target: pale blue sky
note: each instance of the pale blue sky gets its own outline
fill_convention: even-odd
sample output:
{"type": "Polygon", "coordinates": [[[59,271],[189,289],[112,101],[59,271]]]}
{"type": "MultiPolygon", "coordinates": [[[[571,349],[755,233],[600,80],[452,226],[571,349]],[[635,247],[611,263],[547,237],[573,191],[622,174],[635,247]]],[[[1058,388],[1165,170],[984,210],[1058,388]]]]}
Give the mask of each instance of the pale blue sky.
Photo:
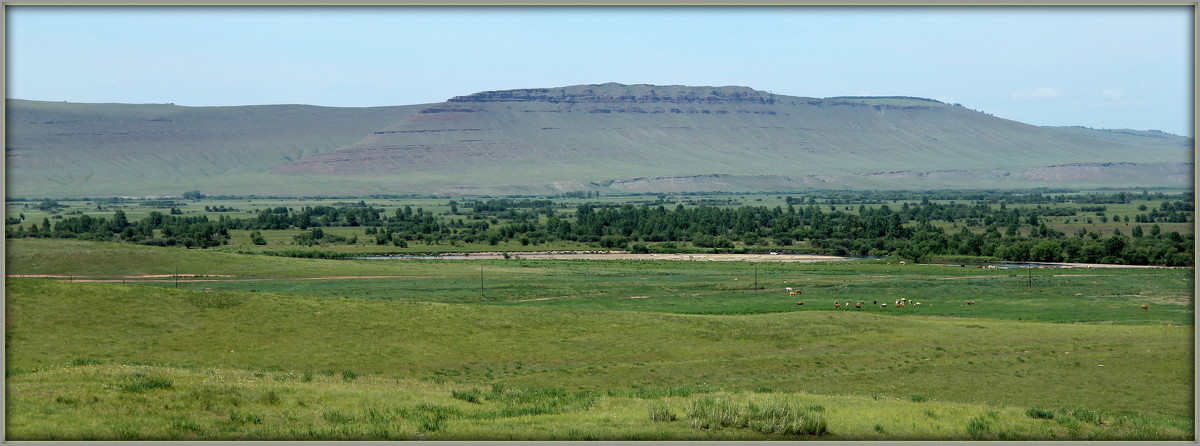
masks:
{"type": "Polygon", "coordinates": [[[10,6],[6,8],[6,93],[9,98],[79,102],[163,103],[194,106],[298,103],[331,106],[372,106],[432,103],[480,91],[613,82],[666,85],[741,86],[792,96],[892,95],[928,97],[1036,125],[1081,125],[1099,128],[1155,129],[1192,136],[1194,90],[1193,6],[950,7],[944,6],[625,7],[203,6],[10,6]]]}

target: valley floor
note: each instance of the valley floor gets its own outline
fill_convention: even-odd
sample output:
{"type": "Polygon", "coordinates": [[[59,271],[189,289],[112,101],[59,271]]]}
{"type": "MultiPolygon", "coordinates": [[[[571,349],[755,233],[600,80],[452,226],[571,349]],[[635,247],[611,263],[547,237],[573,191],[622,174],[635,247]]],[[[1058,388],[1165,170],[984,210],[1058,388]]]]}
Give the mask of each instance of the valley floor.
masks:
{"type": "Polygon", "coordinates": [[[1194,270],[1173,268],[995,269],[871,261],[775,262],[769,253],[759,262],[548,259],[531,258],[448,260],[318,260],[63,240],[22,240],[9,243],[6,253],[6,440],[205,440],[209,441],[436,440],[466,441],[597,440],[800,440],[925,441],[1025,440],[1194,441],[1194,270]],[[902,297],[924,306],[880,307],[902,297]],[[783,290],[802,287],[804,305],[783,290]],[[832,303],[867,302],[862,309],[832,303]]]}

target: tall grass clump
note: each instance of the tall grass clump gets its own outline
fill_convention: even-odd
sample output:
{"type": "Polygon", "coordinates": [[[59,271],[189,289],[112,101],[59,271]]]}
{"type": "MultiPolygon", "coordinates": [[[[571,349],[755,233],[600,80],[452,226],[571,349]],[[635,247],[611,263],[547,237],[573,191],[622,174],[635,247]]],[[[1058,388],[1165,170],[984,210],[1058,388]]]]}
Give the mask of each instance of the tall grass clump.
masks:
{"type": "Polygon", "coordinates": [[[744,413],[745,425],[751,429],[760,433],[793,436],[809,435],[813,436],[824,435],[828,429],[824,416],[794,401],[783,399],[771,399],[761,404],[749,403],[744,413]]]}
{"type": "Polygon", "coordinates": [[[482,391],[479,389],[471,389],[469,390],[452,390],[452,396],[457,399],[472,403],[479,403],[483,395],[482,391]]]}
{"type": "Polygon", "coordinates": [[[184,418],[177,418],[171,421],[171,427],[176,430],[183,431],[188,431],[197,434],[204,434],[204,429],[197,422],[184,418]]]}
{"type": "Polygon", "coordinates": [[[490,392],[482,395],[485,400],[497,402],[505,406],[494,416],[501,417],[554,414],[586,410],[594,405],[602,395],[589,391],[571,392],[556,388],[510,388],[498,383],[493,385],[490,392]]]}
{"type": "Polygon", "coordinates": [[[447,420],[453,418],[457,418],[462,415],[456,408],[448,406],[443,406],[426,403],[421,403],[411,408],[401,409],[398,414],[404,418],[415,422],[419,431],[425,432],[437,432],[445,429],[447,420]]]}
{"type": "Polygon", "coordinates": [[[712,398],[706,397],[693,401],[685,412],[686,416],[691,419],[692,427],[703,429],[714,429],[737,426],[739,417],[739,409],[732,401],[722,398],[712,398]]]}
{"type": "Polygon", "coordinates": [[[356,421],[355,417],[337,410],[326,410],[322,415],[327,422],[334,424],[347,424],[356,421]]]}
{"type": "Polygon", "coordinates": [[[127,382],[119,384],[118,387],[123,390],[129,392],[140,392],[157,389],[170,389],[173,385],[173,380],[167,378],[151,377],[139,377],[127,382]]]}
{"type": "Polygon", "coordinates": [[[264,419],[264,415],[255,412],[234,410],[229,415],[229,420],[234,423],[245,424],[243,423],[261,424],[264,419]]]}
{"type": "Polygon", "coordinates": [[[1036,407],[1032,407],[1026,410],[1026,415],[1032,418],[1039,419],[1055,419],[1055,413],[1053,410],[1040,408],[1036,407]]]}
{"type": "Polygon", "coordinates": [[[685,414],[691,419],[691,426],[702,429],[742,428],[769,435],[798,436],[816,436],[828,434],[828,425],[823,415],[797,402],[782,398],[774,398],[761,403],[750,402],[744,406],[739,406],[730,400],[722,398],[702,398],[692,402],[685,414]]]}
{"type": "Polygon", "coordinates": [[[76,358],[69,363],[70,366],[76,366],[97,365],[101,365],[105,363],[105,361],[96,359],[88,358],[76,358]]]}
{"type": "Polygon", "coordinates": [[[971,439],[976,440],[985,440],[991,437],[992,424],[989,420],[981,416],[977,416],[968,420],[967,425],[967,432],[971,439]]]}
{"type": "Polygon", "coordinates": [[[664,401],[657,401],[652,403],[648,406],[649,418],[652,421],[664,422],[669,421],[675,421],[677,417],[670,409],[664,401]]]}
{"type": "Polygon", "coordinates": [[[705,386],[678,386],[676,387],[640,387],[633,390],[610,390],[607,392],[609,396],[632,397],[644,399],[656,399],[666,397],[687,397],[695,394],[712,393],[721,390],[717,387],[705,386]]]}
{"type": "Polygon", "coordinates": [[[1106,420],[1102,412],[1090,409],[1073,409],[1068,412],[1080,421],[1098,425],[1104,424],[1106,420]]]}

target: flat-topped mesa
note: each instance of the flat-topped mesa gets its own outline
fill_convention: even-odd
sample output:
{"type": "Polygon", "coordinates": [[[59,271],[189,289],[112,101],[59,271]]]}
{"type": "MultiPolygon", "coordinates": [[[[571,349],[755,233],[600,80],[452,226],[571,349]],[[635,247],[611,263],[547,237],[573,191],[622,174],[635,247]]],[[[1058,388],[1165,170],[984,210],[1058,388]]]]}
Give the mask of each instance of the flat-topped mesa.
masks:
{"type": "Polygon", "coordinates": [[[582,103],[702,103],[706,104],[735,103],[774,104],[776,100],[775,95],[745,87],[734,86],[716,87],[662,86],[644,84],[630,85],[608,83],[599,85],[584,85],[556,88],[520,89],[481,92],[449,99],[448,103],[519,102],[582,103]]]}

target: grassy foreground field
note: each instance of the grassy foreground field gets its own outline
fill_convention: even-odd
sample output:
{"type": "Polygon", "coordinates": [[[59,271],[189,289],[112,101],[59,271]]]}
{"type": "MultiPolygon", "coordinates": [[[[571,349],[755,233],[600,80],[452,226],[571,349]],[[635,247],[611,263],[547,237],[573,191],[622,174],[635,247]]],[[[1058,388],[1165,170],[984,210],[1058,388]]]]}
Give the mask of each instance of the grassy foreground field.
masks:
{"type": "Polygon", "coordinates": [[[61,275],[65,278],[8,278],[6,284],[6,440],[315,440],[342,439],[514,440],[783,440],[1194,440],[1192,269],[997,270],[874,262],[810,264],[507,260],[419,261],[323,261],[74,241],[20,240],[7,245],[7,274],[61,275]],[[923,307],[834,309],[831,301],[884,299],[922,300],[923,307]],[[803,307],[782,291],[783,285],[803,288],[803,307]],[[174,285],[175,270],[192,276],[174,285]],[[104,280],[121,283],[74,283],[70,280],[104,280]]]}

